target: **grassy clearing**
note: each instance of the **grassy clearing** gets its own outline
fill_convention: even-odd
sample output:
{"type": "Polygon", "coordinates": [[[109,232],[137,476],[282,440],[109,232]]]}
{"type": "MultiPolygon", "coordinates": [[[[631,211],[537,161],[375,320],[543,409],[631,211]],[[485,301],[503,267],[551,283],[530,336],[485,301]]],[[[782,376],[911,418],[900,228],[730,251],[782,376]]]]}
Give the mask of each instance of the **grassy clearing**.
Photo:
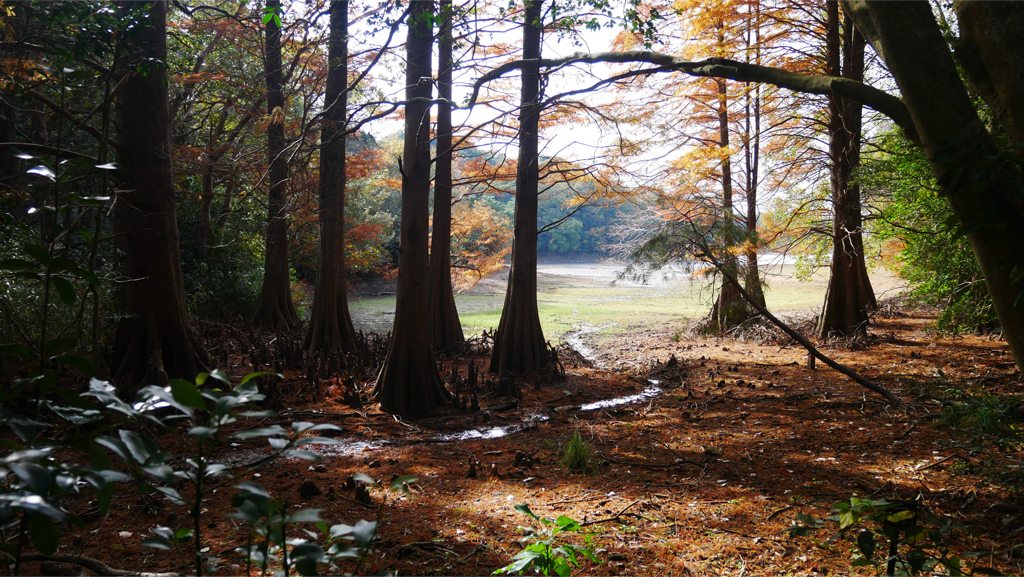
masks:
{"type": "MultiPolygon", "coordinates": [[[[606,338],[635,331],[639,328],[649,329],[666,326],[678,327],[708,313],[714,294],[701,282],[681,282],[673,287],[615,286],[588,286],[584,280],[577,286],[564,281],[543,285],[538,295],[538,307],[545,334],[554,343],[560,342],[569,331],[582,327],[598,328],[596,336],[606,338]]],[[[464,294],[456,297],[461,320],[468,335],[492,329],[498,324],[504,299],[503,294],[464,294]]],[[[807,310],[820,307],[824,296],[824,287],[815,284],[807,285],[782,284],[767,289],[766,296],[770,309],[774,311],[807,310]]],[[[357,330],[390,331],[394,312],[395,297],[366,298],[350,301],[350,307],[357,330]]]]}

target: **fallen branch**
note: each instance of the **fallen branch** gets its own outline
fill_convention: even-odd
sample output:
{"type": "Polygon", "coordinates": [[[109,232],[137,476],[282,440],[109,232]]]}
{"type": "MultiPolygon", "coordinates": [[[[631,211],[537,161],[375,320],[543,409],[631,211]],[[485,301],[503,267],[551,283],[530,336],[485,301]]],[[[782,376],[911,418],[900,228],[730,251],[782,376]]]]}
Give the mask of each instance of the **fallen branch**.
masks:
{"type": "Polygon", "coordinates": [[[614,515],[610,517],[591,521],[586,521],[580,524],[582,526],[587,526],[606,522],[615,521],[619,520],[622,515],[631,508],[635,505],[640,502],[639,498],[631,503],[614,515]]]}
{"type": "Polygon", "coordinates": [[[968,459],[958,453],[953,454],[938,460],[926,465],[916,467],[914,470],[918,472],[926,470],[941,464],[949,460],[955,458],[959,458],[968,461],[968,459]]]}
{"type": "Polygon", "coordinates": [[[706,258],[723,276],[730,283],[738,290],[742,297],[762,315],[805,348],[812,355],[834,369],[850,378],[858,384],[882,396],[896,405],[904,405],[902,401],[886,388],[867,379],[848,367],[837,362],[826,356],[805,338],[772,314],[764,307],[759,304],[722,265],[705,246],[702,252],[703,253],[695,256],[706,258]]]}
{"type": "Polygon", "coordinates": [[[113,568],[99,560],[79,555],[68,555],[56,554],[52,555],[32,554],[25,554],[20,556],[20,562],[24,563],[35,562],[49,562],[76,564],[101,576],[114,577],[130,576],[143,577],[177,577],[179,572],[144,572],[124,570],[113,568]]]}

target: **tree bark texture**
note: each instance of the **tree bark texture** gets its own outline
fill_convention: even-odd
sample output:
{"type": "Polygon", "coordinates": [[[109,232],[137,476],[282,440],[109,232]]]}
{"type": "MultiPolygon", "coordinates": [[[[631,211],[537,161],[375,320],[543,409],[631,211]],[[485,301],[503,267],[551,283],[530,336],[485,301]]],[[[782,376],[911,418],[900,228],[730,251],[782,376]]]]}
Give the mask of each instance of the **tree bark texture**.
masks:
{"type": "Polygon", "coordinates": [[[438,93],[442,102],[438,105],[437,120],[435,177],[430,263],[429,311],[431,336],[431,343],[435,352],[452,352],[464,344],[465,339],[454,298],[451,275],[452,163],[453,151],[451,108],[448,103],[452,97],[452,49],[453,45],[452,28],[452,0],[442,0],[440,4],[442,21],[438,44],[438,93]]]}
{"type": "MultiPolygon", "coordinates": [[[[711,313],[710,331],[714,333],[723,333],[743,323],[750,317],[745,301],[734,284],[729,282],[723,277],[719,293],[711,313]]],[[[724,248],[724,259],[723,266],[732,278],[739,278],[739,265],[733,250],[736,244],[735,217],[734,213],[731,162],[727,152],[721,165],[722,185],[722,217],[724,248]]],[[[718,112],[720,147],[723,151],[728,151],[730,145],[729,134],[729,122],[727,102],[727,85],[725,80],[718,79],[718,112]]]]}
{"type": "MultiPolygon", "coordinates": [[[[290,287],[290,269],[288,259],[287,214],[288,166],[285,151],[284,121],[286,104],[283,93],[283,76],[281,50],[281,29],[272,17],[266,24],[264,67],[267,86],[267,111],[270,121],[267,130],[269,172],[268,217],[266,233],[264,274],[262,287],[253,317],[253,323],[284,329],[292,329],[300,324],[291,296],[290,287]]],[[[267,0],[266,6],[280,14],[281,5],[279,0],[267,0]]]]}
{"type": "Polygon", "coordinates": [[[428,303],[429,263],[428,244],[430,176],[430,118],[428,101],[431,95],[432,2],[413,2],[408,20],[406,84],[405,137],[402,170],[402,198],[396,310],[390,347],[372,394],[384,411],[404,416],[426,415],[449,403],[450,395],[442,383],[431,350],[427,309],[428,303]]]}
{"type": "Polygon", "coordinates": [[[1011,171],[983,174],[985,159],[999,156],[1000,150],[978,115],[963,83],[928,3],[908,2],[870,2],[844,0],[844,7],[875,49],[881,54],[897,82],[921,140],[924,145],[942,194],[949,198],[953,209],[960,219],[983,272],[1006,340],[1013,352],[1018,367],[1024,367],[1024,307],[1017,303],[1019,292],[1011,278],[1013,271],[1024,263],[1024,217],[1014,204],[1014,195],[1020,184],[1020,177],[1011,171]]]}
{"type": "Polygon", "coordinates": [[[311,351],[355,351],[356,339],[349,311],[345,269],[345,245],[344,241],[346,177],[346,138],[343,132],[347,119],[348,77],[347,57],[348,0],[339,0],[331,2],[330,13],[329,67],[324,98],[327,105],[321,129],[319,200],[319,221],[320,241],[316,283],[309,327],[304,338],[303,347],[311,351]]]}
{"type": "Polygon", "coordinates": [[[489,371],[502,375],[521,375],[538,373],[546,369],[550,360],[539,317],[537,302],[537,271],[539,155],[540,77],[539,67],[536,63],[540,56],[542,28],[542,0],[527,0],[524,15],[522,83],[521,92],[519,155],[517,170],[513,246],[507,291],[498,328],[495,333],[489,371]]]}
{"type": "MultiPolygon", "coordinates": [[[[853,181],[853,174],[860,162],[862,108],[859,103],[837,96],[829,96],[830,179],[833,210],[833,248],[830,279],[817,331],[820,338],[826,339],[832,336],[854,336],[866,334],[870,312],[878,307],[866,267],[863,243],[860,186],[853,181]]],[[[847,16],[845,26],[841,26],[838,2],[828,2],[826,48],[828,75],[863,82],[865,39],[854,27],[851,19],[847,16]]]]}
{"type": "Polygon", "coordinates": [[[120,248],[124,251],[124,276],[128,278],[124,293],[124,317],[118,324],[112,361],[113,379],[122,387],[134,388],[149,384],[166,384],[169,378],[190,379],[208,367],[209,360],[187,318],[178,242],[166,78],[166,2],[154,2],[147,16],[135,30],[136,37],[131,40],[136,60],[124,68],[130,76],[117,98],[117,110],[121,190],[115,205],[115,223],[120,248]],[[145,74],[136,71],[137,65],[145,68],[145,74]]]}

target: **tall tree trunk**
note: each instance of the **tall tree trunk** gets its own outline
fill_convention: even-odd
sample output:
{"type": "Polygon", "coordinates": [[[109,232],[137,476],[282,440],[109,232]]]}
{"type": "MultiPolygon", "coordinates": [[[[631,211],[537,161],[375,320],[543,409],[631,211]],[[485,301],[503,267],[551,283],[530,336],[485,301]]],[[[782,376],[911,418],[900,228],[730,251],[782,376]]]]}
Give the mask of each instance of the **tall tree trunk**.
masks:
{"type": "Polygon", "coordinates": [[[444,387],[435,364],[430,344],[428,313],[429,253],[428,242],[430,177],[430,118],[428,101],[431,96],[432,1],[412,2],[408,23],[405,120],[399,260],[395,318],[389,351],[374,388],[373,397],[384,411],[405,416],[429,414],[449,402],[450,395],[444,387]]]}
{"type": "MultiPolygon", "coordinates": [[[[519,148],[519,156],[517,170],[513,245],[507,292],[498,328],[495,334],[490,369],[492,373],[519,375],[537,373],[547,369],[550,359],[539,318],[537,302],[537,270],[539,155],[540,74],[538,64],[525,64],[522,71],[519,148]]],[[[523,36],[523,61],[540,59],[542,27],[542,0],[526,0],[523,36]]]]}
{"type": "MultiPolygon", "coordinates": [[[[999,148],[979,117],[962,81],[928,3],[908,2],[869,2],[844,0],[844,7],[892,72],[929,158],[941,191],[950,201],[963,226],[983,272],[1004,336],[1014,355],[1018,367],[1024,367],[1024,307],[1019,301],[1020,291],[1013,281],[1024,259],[1024,215],[1015,202],[1022,178],[1014,171],[992,172],[987,160],[1000,154],[999,148]],[[976,185],[983,175],[987,186],[976,185]]],[[[1012,64],[1020,74],[1022,65],[1018,58],[1012,64]]]]}
{"type": "Polygon", "coordinates": [[[450,101],[452,97],[452,49],[453,45],[452,28],[452,0],[441,0],[440,6],[442,21],[438,44],[438,86],[439,98],[445,101],[439,104],[437,116],[436,157],[432,233],[431,238],[429,305],[431,344],[436,352],[450,352],[464,344],[465,340],[454,298],[451,275],[452,156],[452,126],[450,101]]]}
{"type": "MultiPolygon", "coordinates": [[[[848,99],[829,97],[829,124],[832,198],[834,218],[833,225],[833,248],[831,273],[825,301],[818,325],[819,336],[824,339],[833,336],[853,336],[866,333],[870,313],[877,305],[866,267],[863,249],[860,186],[852,182],[853,173],[860,161],[861,105],[848,99]]],[[[838,2],[827,2],[827,63],[830,75],[863,81],[865,40],[847,17],[841,40],[838,2]]]]}
{"type": "MultiPolygon", "coordinates": [[[[166,1],[155,2],[130,41],[137,59],[124,68],[130,76],[117,98],[120,175],[122,191],[115,206],[115,225],[124,254],[124,276],[132,280],[126,284],[123,317],[117,328],[112,367],[115,383],[130,388],[147,384],[166,384],[169,377],[190,379],[207,368],[209,360],[187,318],[178,242],[166,80],[166,1]],[[144,67],[145,73],[138,72],[135,67],[144,67]]],[[[123,8],[133,3],[124,1],[123,8]]]]}
{"type": "MultiPolygon", "coordinates": [[[[746,203],[747,207],[746,222],[747,241],[745,285],[748,293],[752,295],[759,306],[767,308],[764,292],[759,271],[758,256],[759,243],[757,235],[760,138],[761,93],[759,84],[755,85],[752,93],[748,82],[745,95],[746,99],[745,121],[746,125],[746,136],[744,143],[746,158],[746,203]]],[[[747,59],[750,60],[750,47],[755,51],[754,64],[761,65],[760,2],[756,1],[753,13],[748,16],[747,44],[747,59]]]]}
{"type": "MultiPolygon", "coordinates": [[[[725,80],[718,79],[718,109],[720,148],[727,153],[721,165],[722,181],[722,199],[723,209],[722,218],[724,247],[722,259],[725,270],[733,278],[739,278],[738,262],[733,252],[736,242],[735,220],[733,199],[731,162],[727,152],[730,145],[729,134],[729,124],[727,101],[727,85],[725,80]]],[[[710,332],[721,333],[739,325],[750,317],[746,302],[734,285],[723,278],[721,288],[711,313],[710,332]]]]}
{"type": "Polygon", "coordinates": [[[339,129],[344,129],[347,121],[348,74],[347,57],[348,0],[335,0],[330,7],[329,70],[326,83],[325,98],[327,105],[321,130],[320,176],[319,189],[319,218],[320,240],[316,283],[309,327],[302,346],[310,351],[355,350],[356,340],[347,302],[348,297],[345,276],[344,210],[347,181],[346,170],[346,138],[339,129]]]}
{"type": "MultiPolygon", "coordinates": [[[[267,130],[269,171],[268,218],[266,233],[265,260],[263,283],[253,317],[253,322],[277,328],[290,329],[299,326],[300,322],[291,298],[290,283],[290,269],[288,259],[287,214],[288,166],[284,152],[285,146],[284,122],[285,116],[285,100],[283,94],[283,78],[281,48],[281,28],[273,17],[266,22],[266,42],[264,64],[267,87],[267,113],[270,120],[267,130]]],[[[267,0],[266,7],[280,15],[281,7],[280,0],[267,0]]]]}

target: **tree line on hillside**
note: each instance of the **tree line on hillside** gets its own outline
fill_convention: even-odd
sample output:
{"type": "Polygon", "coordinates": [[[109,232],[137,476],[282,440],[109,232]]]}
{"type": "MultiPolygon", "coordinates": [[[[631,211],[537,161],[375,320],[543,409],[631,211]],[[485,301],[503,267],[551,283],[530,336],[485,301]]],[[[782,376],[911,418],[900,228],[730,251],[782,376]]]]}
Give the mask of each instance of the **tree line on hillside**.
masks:
{"type": "Polygon", "coordinates": [[[302,347],[312,351],[351,351],[356,344],[348,307],[347,276],[396,262],[397,305],[390,349],[373,390],[383,409],[402,415],[428,414],[450,400],[433,358],[459,348],[464,338],[453,295],[457,285],[510,263],[508,288],[489,368],[499,375],[545,374],[553,361],[537,312],[536,277],[538,253],[605,250],[612,238],[637,273],[681,259],[713,262],[719,279],[708,328],[722,333],[752,321],[765,302],[758,252],[795,246],[818,251],[830,268],[829,288],[818,325],[819,338],[862,335],[877,304],[867,273],[867,251],[876,245],[901,254],[905,274],[951,305],[950,329],[997,322],[1021,365],[1024,355],[1021,295],[1020,156],[1019,63],[999,60],[1016,42],[1024,9],[1015,4],[957,3],[934,13],[926,3],[728,0],[689,0],[672,4],[629,2],[619,11],[593,0],[529,0],[521,4],[482,7],[449,0],[361,5],[344,1],[298,2],[4,2],[0,104],[0,183],[3,187],[4,353],[24,357],[33,367],[22,384],[46,394],[59,365],[109,376],[125,391],[209,370],[213,362],[190,327],[192,314],[242,314],[258,325],[286,331],[301,327],[292,284],[297,272],[312,280],[313,296],[302,347]],[[543,155],[545,132],[594,125],[611,136],[586,159],[543,155]],[[546,40],[578,41],[583,31],[604,26],[620,27],[612,51],[545,57],[546,40]],[[375,141],[366,130],[385,117],[405,122],[399,137],[375,141]],[[453,126],[451,111],[474,107],[494,112],[479,125],[453,126]],[[515,158],[496,152],[512,143],[519,149],[515,158]]]}

